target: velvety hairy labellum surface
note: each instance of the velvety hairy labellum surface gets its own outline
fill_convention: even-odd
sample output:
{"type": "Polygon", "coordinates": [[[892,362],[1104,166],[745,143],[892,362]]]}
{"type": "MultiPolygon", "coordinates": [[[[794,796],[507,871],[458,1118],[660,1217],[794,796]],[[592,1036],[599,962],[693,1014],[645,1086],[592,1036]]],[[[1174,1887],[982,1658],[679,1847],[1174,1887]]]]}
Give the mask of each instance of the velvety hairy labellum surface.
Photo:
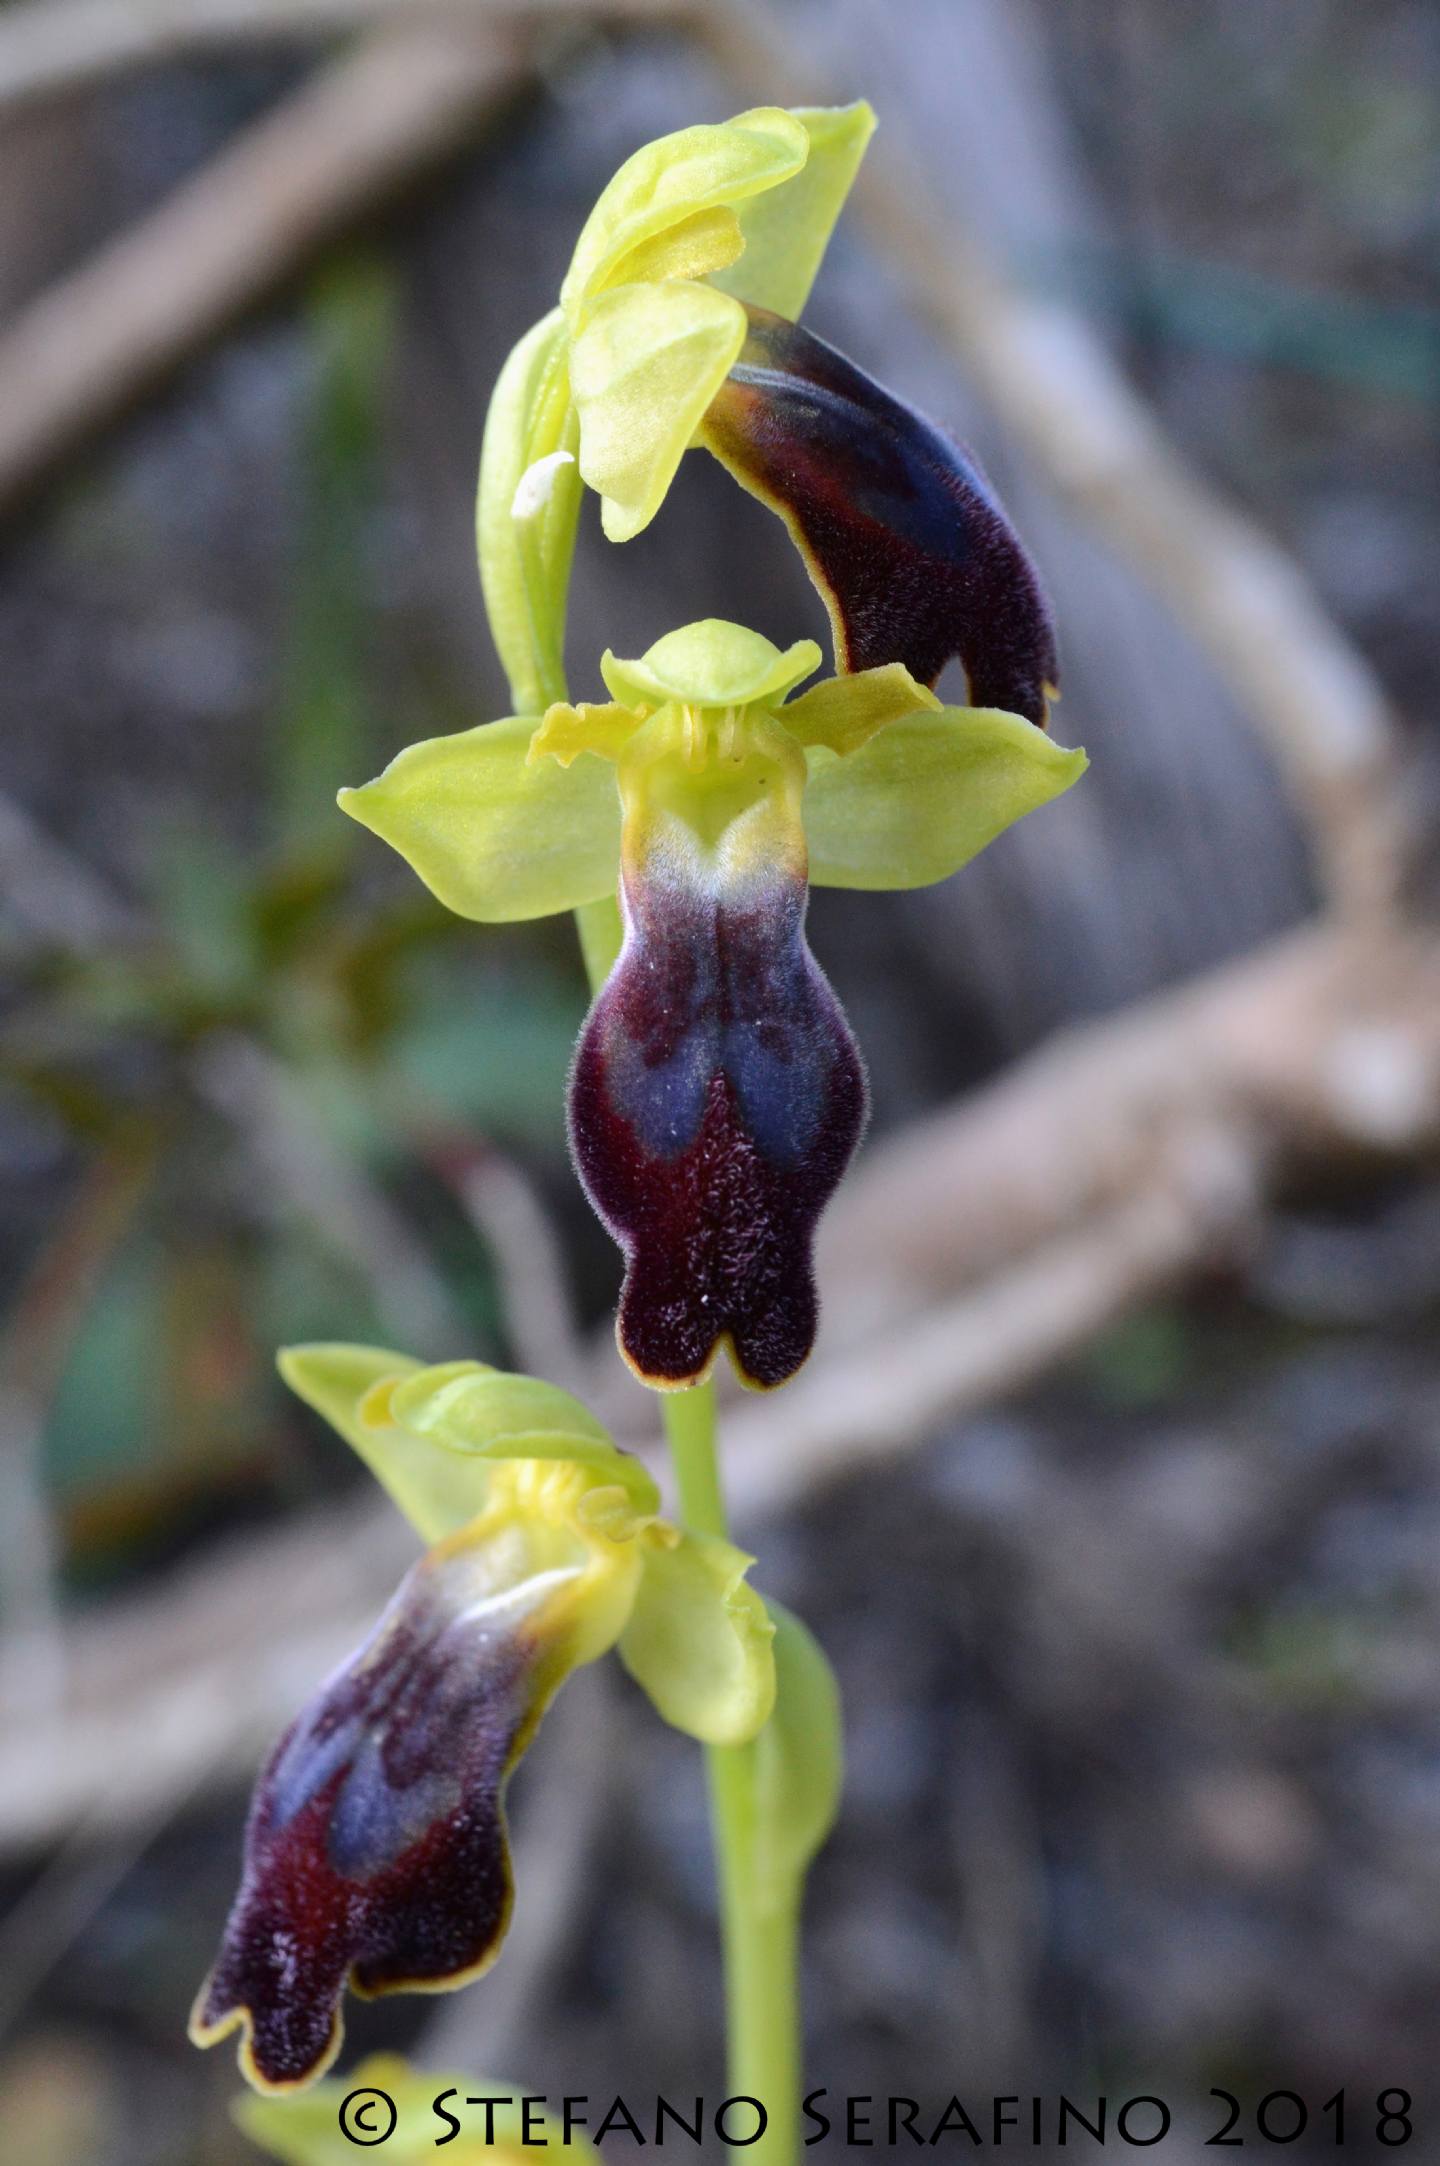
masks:
{"type": "Polygon", "coordinates": [[[784,318],[751,305],[748,342],[707,413],[702,439],[740,481],[785,518],[831,610],[840,668],[854,671],[898,661],[932,688],[946,664],[957,656],[967,676],[970,705],[1009,710],[1044,728],[1047,718],[1047,690],[1059,682],[1052,618],[1035,569],[977,463],[935,425],[894,397],[839,352],[784,318]]]}
{"type": "Polygon", "coordinates": [[[246,1837],[244,1875],[216,1963],[195,2013],[196,2031],[213,2038],[247,2014],[254,2074],[270,2088],[300,2083],[323,2069],[340,2037],[338,2002],[347,1982],[364,1997],[417,1985],[455,1982],[485,1965],[505,1931],[512,1893],[500,1793],[523,1740],[534,1696],[526,1687],[534,1652],[516,1625],[515,1606],[477,1600],[467,1615],[465,1562],[462,1556],[415,1566],[368,1644],[336,1674],[280,1741],[257,1786],[246,1837]]]}
{"type": "Polygon", "coordinates": [[[845,1018],[804,939],[805,885],[787,872],[758,873],[717,899],[653,867],[643,882],[625,880],[626,946],[581,1035],[571,1086],[572,1142],[587,1192],[627,1255],[619,1320],[620,1346],[641,1376],[660,1384],[685,1384],[703,1374],[726,1335],[744,1380],[765,1388],[781,1383],[801,1365],[813,1342],[818,1312],[811,1254],[815,1224],[859,1141],[867,1111],[863,1069],[845,1018]]]}

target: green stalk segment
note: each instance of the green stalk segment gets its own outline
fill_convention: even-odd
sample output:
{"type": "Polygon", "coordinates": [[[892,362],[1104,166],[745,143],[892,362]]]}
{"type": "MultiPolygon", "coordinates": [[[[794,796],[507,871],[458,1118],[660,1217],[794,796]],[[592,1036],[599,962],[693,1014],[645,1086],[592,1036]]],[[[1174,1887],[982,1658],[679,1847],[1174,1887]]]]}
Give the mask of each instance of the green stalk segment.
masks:
{"type": "MultiPolygon", "coordinates": [[[[758,2098],[768,2118],[763,2136],[746,2151],[761,2166],[794,2166],[799,2151],[800,2039],[797,1945],[802,1873],[766,1873],[760,1865],[766,1836],[762,1827],[759,1740],[741,1747],[706,1747],[712,1830],[720,1895],[727,2005],[727,2082],[730,2095],[758,2098]]],[[[675,1471],[683,1522],[692,1530],[727,1538],[726,1517],[718,1467],[716,1402],[713,1382],[663,1396],[662,1408],[675,1471]]],[[[733,2133],[749,2130],[736,2111],[733,2133]]]]}

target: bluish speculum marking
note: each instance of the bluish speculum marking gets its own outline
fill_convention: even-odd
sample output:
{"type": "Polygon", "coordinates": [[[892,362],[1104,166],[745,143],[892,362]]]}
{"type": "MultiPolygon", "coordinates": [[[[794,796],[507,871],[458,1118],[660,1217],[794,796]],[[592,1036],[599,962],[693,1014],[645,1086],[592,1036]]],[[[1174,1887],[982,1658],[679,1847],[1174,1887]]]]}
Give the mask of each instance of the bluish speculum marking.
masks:
{"type": "Polygon", "coordinates": [[[482,1964],[503,1934],[510,1902],[510,1872],[501,1809],[503,1786],[534,1708],[536,1648],[513,1614],[505,1632],[493,1632],[463,1611],[471,1564],[463,1557],[416,1566],[368,1644],[334,1675],[279,1743],[257,1787],[247,1832],[244,1878],[197,2015],[202,2030],[219,2030],[245,2010],[254,2074],[268,2086],[299,2084],[315,2074],[334,2049],[341,1993],[347,1982],[366,1993],[454,1979],[482,1964]]]}

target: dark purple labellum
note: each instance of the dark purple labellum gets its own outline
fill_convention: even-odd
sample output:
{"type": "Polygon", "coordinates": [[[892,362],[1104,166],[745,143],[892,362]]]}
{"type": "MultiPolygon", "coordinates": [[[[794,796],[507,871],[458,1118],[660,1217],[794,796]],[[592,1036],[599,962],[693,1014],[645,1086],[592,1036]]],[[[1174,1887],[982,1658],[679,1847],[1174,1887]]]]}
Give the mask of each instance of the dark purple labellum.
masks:
{"type": "Polygon", "coordinates": [[[684,878],[626,879],[627,939],[622,956],[590,1013],[572,1071],[570,1109],[574,1155],[591,1200],[627,1254],[619,1318],[621,1350],[643,1379],[658,1385],[690,1384],[705,1373],[720,1342],[728,1337],[741,1378],[759,1388],[781,1384],[803,1363],[813,1342],[818,1312],[811,1251],[815,1225],[859,1141],[868,1108],[862,1064],[842,1011],[804,941],[804,878],[773,866],[743,880],[717,901],[684,878]]]}
{"type": "Polygon", "coordinates": [[[1036,571],[978,464],[935,425],[897,399],[832,347],[783,318],[750,306],[750,333],[739,359],[707,413],[702,440],[738,479],[784,518],[832,615],[838,669],[852,671],[898,661],[932,688],[948,661],[957,657],[966,673],[971,705],[1007,709],[1044,728],[1058,670],[1053,622],[1036,571]]]}
{"type": "Polygon", "coordinates": [[[339,1999],[347,1983],[365,1997],[410,1987],[460,1983],[492,1959],[508,1923],[512,1888],[500,1793],[535,1717],[534,1648],[512,1627],[502,1635],[463,1615],[463,1592],[447,1584],[460,1561],[425,1560],[413,1570],[370,1642],[333,1677],[280,1741],[257,1786],[247,1831],[243,1877],[216,1963],[196,2007],[192,2035],[207,2044],[244,2021],[253,2078],[269,2089],[297,2086],[323,2071],[339,2045],[339,1999]]]}

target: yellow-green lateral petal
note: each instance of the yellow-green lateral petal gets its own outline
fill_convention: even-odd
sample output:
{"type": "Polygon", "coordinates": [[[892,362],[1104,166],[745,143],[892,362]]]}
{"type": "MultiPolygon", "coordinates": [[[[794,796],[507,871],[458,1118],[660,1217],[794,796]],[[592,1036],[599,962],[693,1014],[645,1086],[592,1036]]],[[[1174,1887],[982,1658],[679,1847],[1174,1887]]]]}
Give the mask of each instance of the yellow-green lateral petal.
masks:
{"type": "Polygon", "coordinates": [[[626,258],[656,236],[714,207],[735,204],[787,180],[802,167],[810,150],[806,127],[778,107],[752,109],[720,125],[697,125],[651,141],[628,158],[599,197],[581,233],[561,290],[561,305],[576,330],[586,303],[604,287],[631,276],[626,258]]]}
{"type": "Polygon", "coordinates": [[[526,762],[536,719],[520,716],[414,745],[399,754],[376,781],[338,794],[341,808],[393,846],[447,908],[482,922],[509,922],[570,910],[613,893],[617,884],[621,811],[613,771],[598,761],[580,761],[567,770],[553,761],[526,762]]]}
{"type": "Polygon", "coordinates": [[[594,1487],[603,1482],[621,1490],[631,1513],[649,1517],[658,1510],[659,1498],[652,1478],[640,1462],[617,1447],[605,1427],[573,1396],[539,1379],[493,1369],[476,1361],[460,1361],[414,1372],[389,1395],[389,1412],[395,1424],[463,1458],[487,1460],[542,1459],[566,1461],[584,1468],[594,1487]]]}
{"type": "Polygon", "coordinates": [[[775,1696],[774,1629],[762,1599],[744,1580],[752,1559],[723,1540],[689,1532],[673,1543],[659,1529],[647,1542],[645,1565],[632,1614],[618,1644],[622,1660],[667,1722],[709,1745],[740,1745],[755,1737],[770,1717],[775,1696]]]}
{"type": "Polygon", "coordinates": [[[375,1385],[387,1379],[398,1379],[421,1370],[423,1364],[409,1355],[365,1345],[336,1342],[318,1342],[281,1349],[276,1363],[284,1382],[358,1450],[364,1449],[356,1439],[362,1404],[375,1385]]]}
{"type": "Polygon", "coordinates": [[[510,353],[495,387],[487,416],[481,457],[476,516],[479,571],[491,631],[518,709],[537,713],[564,688],[563,648],[567,590],[582,488],[573,458],[578,449],[578,422],[570,398],[566,368],[567,324],[558,308],[536,325],[510,353]],[[523,492],[521,482],[538,464],[542,485],[523,492]]]}
{"type": "Polygon", "coordinates": [[[788,181],[747,201],[738,213],[745,253],[732,267],[714,274],[714,283],[738,297],[792,319],[801,314],[835,225],[876,124],[873,110],[864,100],[841,108],[796,108],[791,115],[805,127],[811,148],[804,166],[788,181]]]}
{"type": "Polygon", "coordinates": [[[784,707],[779,718],[795,739],[805,747],[823,747],[841,756],[852,754],[877,733],[908,714],[940,711],[942,702],[928,688],[916,681],[902,663],[894,663],[832,678],[798,696],[784,707]]]}
{"type": "Polygon", "coordinates": [[[662,232],[625,256],[622,282],[628,283],[675,278],[695,279],[723,269],[736,261],[745,246],[738,217],[727,205],[698,212],[662,232]]]}
{"type": "Polygon", "coordinates": [[[811,884],[867,889],[913,888],[939,881],[961,867],[1015,821],[1069,789],[1089,764],[1082,749],[1066,749],[1017,715],[994,709],[945,709],[937,713],[919,713],[894,721],[846,759],[822,750],[809,752],[810,777],[804,798],[811,884]]]}
{"type": "Polygon", "coordinates": [[[738,355],[747,333],[742,304],[706,285],[678,279],[666,283],[622,285],[600,297],[573,343],[570,359],[570,387],[580,419],[579,469],[585,482],[601,495],[604,532],[613,541],[629,540],[653,518],[705,412],[738,355]]]}
{"type": "Polygon", "coordinates": [[[787,691],[820,666],[821,650],[813,640],[800,640],[783,652],[762,635],[727,620],[705,619],[662,636],[638,661],[623,660],[607,650],[600,660],[601,676],[615,698],[635,707],[653,707],[673,701],[692,706],[727,708],[759,703],[777,705],[787,691]]]}
{"type": "Polygon", "coordinates": [[[573,705],[559,701],[548,709],[530,744],[528,756],[531,763],[548,757],[567,767],[582,754],[589,753],[615,763],[642,720],[629,706],[613,703],[573,705]]]}
{"type": "Polygon", "coordinates": [[[485,1503],[487,1480],[484,1470],[393,1424],[388,1417],[389,1395],[394,1386],[424,1370],[413,1358],[366,1347],[324,1343],[285,1348],[278,1357],[279,1371],[292,1390],[329,1422],[357,1453],[426,1543],[433,1543],[471,1521],[485,1503]]]}

